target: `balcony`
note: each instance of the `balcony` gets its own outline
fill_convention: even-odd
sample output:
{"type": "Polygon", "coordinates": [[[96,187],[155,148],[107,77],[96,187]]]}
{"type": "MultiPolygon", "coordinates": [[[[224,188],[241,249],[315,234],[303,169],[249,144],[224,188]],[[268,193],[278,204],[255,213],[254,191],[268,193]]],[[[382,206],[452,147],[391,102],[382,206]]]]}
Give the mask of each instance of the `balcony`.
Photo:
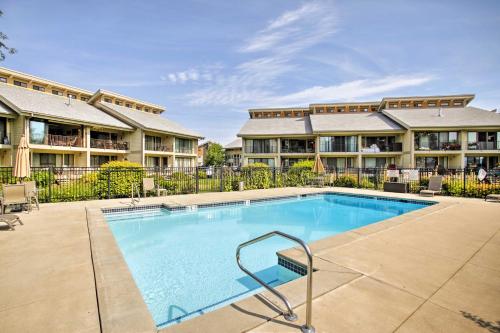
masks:
{"type": "Polygon", "coordinates": [[[468,149],[471,150],[500,150],[500,141],[496,142],[492,141],[485,142],[487,141],[478,141],[476,142],[469,142],[468,145],[468,149]]]}
{"type": "Polygon", "coordinates": [[[146,142],[145,145],[145,150],[151,151],[166,152],[173,152],[173,150],[172,146],[165,145],[159,144],[161,143],[150,142],[146,142]]]}
{"type": "Polygon", "coordinates": [[[332,143],[322,147],[321,152],[356,152],[358,151],[357,147],[357,143],[332,143]]]}
{"type": "Polygon", "coordinates": [[[461,144],[458,142],[432,142],[428,144],[424,144],[416,145],[416,149],[420,151],[454,151],[461,150],[461,144]]]}
{"type": "Polygon", "coordinates": [[[176,147],[175,151],[176,153],[187,154],[194,154],[194,152],[193,148],[185,147],[176,147]]]}
{"type": "Polygon", "coordinates": [[[79,147],[83,147],[82,141],[83,141],[81,137],[74,135],[69,136],[63,135],[48,134],[44,143],[53,146],[79,147]]]}
{"type": "Polygon", "coordinates": [[[377,144],[373,144],[368,147],[362,147],[361,152],[366,153],[374,153],[395,152],[402,152],[402,143],[397,143],[377,144]]]}
{"type": "Polygon", "coordinates": [[[129,148],[128,142],[122,141],[118,141],[106,139],[92,139],[91,137],[90,142],[90,147],[93,148],[101,149],[120,150],[128,150],[129,148]]]}
{"type": "Polygon", "coordinates": [[[311,147],[282,147],[281,149],[281,153],[314,153],[315,151],[315,149],[311,147]]]}

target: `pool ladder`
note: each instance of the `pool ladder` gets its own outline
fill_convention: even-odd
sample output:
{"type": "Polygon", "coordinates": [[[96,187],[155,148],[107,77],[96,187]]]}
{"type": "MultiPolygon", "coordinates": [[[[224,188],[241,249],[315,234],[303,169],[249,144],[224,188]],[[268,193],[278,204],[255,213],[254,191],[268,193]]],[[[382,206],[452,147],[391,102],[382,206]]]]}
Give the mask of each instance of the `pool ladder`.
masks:
{"type": "Polygon", "coordinates": [[[135,207],[136,203],[137,203],[140,201],[140,197],[139,186],[135,186],[137,185],[134,183],[132,183],[131,190],[131,205],[135,207]],[[135,195],[138,197],[134,198],[134,196],[135,195]]]}
{"type": "Polygon", "coordinates": [[[266,283],[243,266],[240,259],[240,253],[241,249],[248,246],[272,237],[275,236],[280,236],[295,242],[299,244],[304,250],[307,256],[308,261],[307,272],[307,284],[306,307],[306,324],[300,327],[303,333],[314,333],[315,330],[311,323],[312,321],[312,284],[313,262],[313,258],[311,250],[305,242],[298,238],[279,231],[272,231],[243,243],[237,247],[236,258],[237,263],[240,269],[277,297],[284,303],[287,309],[287,313],[283,313],[284,318],[289,321],[293,321],[297,320],[297,316],[293,311],[290,303],[284,295],[266,283]]]}

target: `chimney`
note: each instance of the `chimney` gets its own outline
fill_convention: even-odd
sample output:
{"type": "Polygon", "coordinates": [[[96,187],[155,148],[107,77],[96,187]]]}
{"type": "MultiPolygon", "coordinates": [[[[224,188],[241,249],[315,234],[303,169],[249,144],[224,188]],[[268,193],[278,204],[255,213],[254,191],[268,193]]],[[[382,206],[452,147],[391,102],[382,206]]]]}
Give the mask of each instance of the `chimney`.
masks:
{"type": "Polygon", "coordinates": [[[443,117],[444,116],[442,110],[441,106],[438,111],[438,115],[439,117],[443,117]]]}

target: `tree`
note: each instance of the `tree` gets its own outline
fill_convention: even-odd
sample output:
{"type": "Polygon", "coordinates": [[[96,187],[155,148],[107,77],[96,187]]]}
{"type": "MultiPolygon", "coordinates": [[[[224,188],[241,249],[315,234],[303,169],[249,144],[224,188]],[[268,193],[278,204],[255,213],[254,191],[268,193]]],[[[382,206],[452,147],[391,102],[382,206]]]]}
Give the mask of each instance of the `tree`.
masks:
{"type": "Polygon", "coordinates": [[[208,146],[205,162],[205,165],[210,166],[220,166],[224,164],[225,160],[225,155],[223,147],[219,144],[217,143],[213,143],[208,146]]]}
{"type": "MultiPolygon", "coordinates": [[[[8,39],[7,35],[2,32],[0,32],[0,61],[2,61],[5,59],[5,55],[4,51],[10,54],[13,54],[17,52],[17,51],[15,48],[11,48],[7,46],[4,42],[5,41],[8,39]]],[[[3,14],[3,13],[0,9],[0,18],[3,14]]]]}

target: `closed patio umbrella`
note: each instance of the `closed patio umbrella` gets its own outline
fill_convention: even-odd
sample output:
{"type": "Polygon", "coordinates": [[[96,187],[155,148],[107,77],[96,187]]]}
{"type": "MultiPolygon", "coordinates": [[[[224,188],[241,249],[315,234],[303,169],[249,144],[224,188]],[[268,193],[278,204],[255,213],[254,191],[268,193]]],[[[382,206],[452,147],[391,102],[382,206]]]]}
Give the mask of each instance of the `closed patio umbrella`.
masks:
{"type": "Polygon", "coordinates": [[[325,173],[325,169],[323,164],[322,162],[319,154],[317,154],[315,158],[315,161],[313,167],[313,172],[320,174],[325,173]]]}
{"type": "Polygon", "coordinates": [[[29,147],[26,139],[24,135],[21,138],[17,149],[15,163],[13,171],[13,176],[19,178],[23,178],[30,177],[30,166],[29,151],[29,147]]]}

